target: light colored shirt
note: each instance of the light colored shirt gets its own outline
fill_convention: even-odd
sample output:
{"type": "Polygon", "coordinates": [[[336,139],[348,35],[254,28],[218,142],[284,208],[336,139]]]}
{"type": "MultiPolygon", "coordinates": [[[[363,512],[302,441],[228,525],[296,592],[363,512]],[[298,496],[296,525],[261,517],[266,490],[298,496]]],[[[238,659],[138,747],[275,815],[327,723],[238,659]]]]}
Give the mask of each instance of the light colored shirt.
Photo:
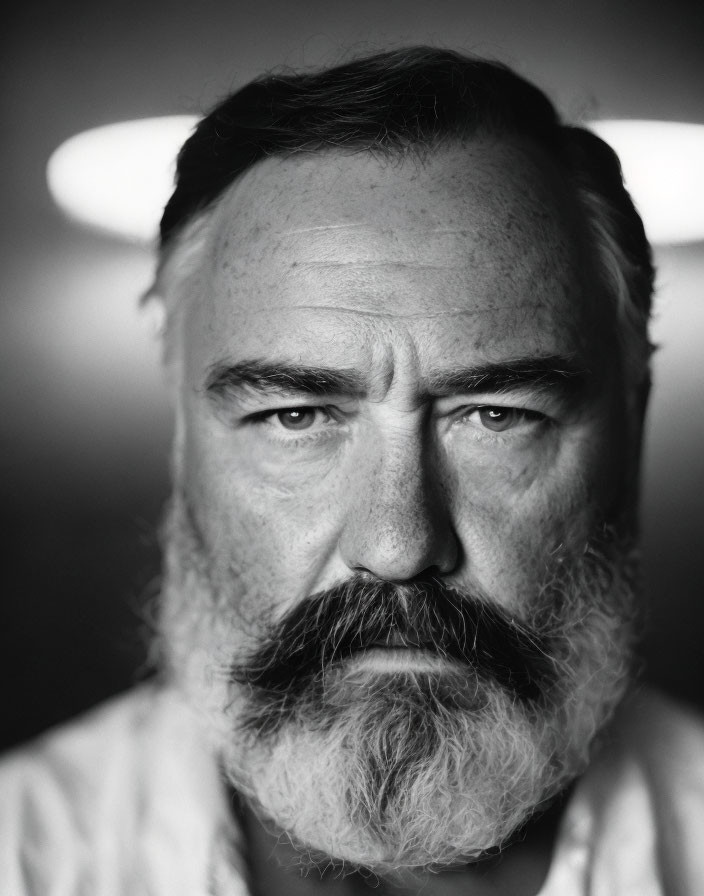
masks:
{"type": "MultiPolygon", "coordinates": [[[[215,760],[197,736],[198,727],[191,713],[174,692],[141,686],[9,755],[0,764],[0,893],[4,896],[249,896],[243,845],[215,760]]],[[[562,819],[550,869],[539,896],[702,896],[704,892],[704,724],[693,714],[645,690],[627,701],[610,729],[603,748],[576,787],[562,819]]]]}

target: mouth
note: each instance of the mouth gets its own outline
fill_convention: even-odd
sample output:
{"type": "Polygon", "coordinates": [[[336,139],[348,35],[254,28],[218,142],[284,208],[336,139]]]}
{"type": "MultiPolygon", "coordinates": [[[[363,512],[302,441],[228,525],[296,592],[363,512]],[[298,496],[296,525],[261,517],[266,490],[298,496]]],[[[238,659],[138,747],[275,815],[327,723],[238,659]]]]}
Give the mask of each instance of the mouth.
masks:
{"type": "Polygon", "coordinates": [[[400,641],[396,643],[382,642],[373,642],[369,647],[355,652],[348,661],[355,667],[362,667],[382,671],[413,670],[417,671],[428,670],[436,670],[447,667],[447,660],[440,656],[434,650],[400,641]]]}

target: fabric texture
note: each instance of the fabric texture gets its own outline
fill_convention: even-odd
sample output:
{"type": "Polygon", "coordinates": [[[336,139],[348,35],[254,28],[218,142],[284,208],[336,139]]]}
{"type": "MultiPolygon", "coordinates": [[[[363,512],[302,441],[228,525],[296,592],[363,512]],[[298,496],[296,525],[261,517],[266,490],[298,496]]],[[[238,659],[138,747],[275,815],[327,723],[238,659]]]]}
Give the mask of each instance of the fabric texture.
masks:
{"type": "MultiPolygon", "coordinates": [[[[5,896],[249,896],[243,847],[214,758],[198,737],[196,719],[175,693],[143,685],[9,755],[0,764],[0,892],[5,896]]],[[[563,815],[549,873],[539,896],[701,896],[704,890],[704,724],[694,714],[651,692],[642,691],[625,702],[587,773],[578,784],[563,815]]]]}

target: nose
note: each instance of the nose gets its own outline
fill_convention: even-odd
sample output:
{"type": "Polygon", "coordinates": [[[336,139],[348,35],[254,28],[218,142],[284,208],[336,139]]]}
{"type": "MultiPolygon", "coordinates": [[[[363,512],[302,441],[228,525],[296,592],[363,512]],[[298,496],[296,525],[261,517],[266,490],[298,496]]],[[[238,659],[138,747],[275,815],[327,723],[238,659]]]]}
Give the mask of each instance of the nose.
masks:
{"type": "Polygon", "coordinates": [[[345,518],[339,544],[341,557],[350,569],[369,573],[379,579],[398,583],[429,575],[448,575],[459,563],[460,549],[443,485],[437,457],[419,439],[401,438],[394,441],[377,440],[356,460],[354,473],[349,479],[345,518]]]}

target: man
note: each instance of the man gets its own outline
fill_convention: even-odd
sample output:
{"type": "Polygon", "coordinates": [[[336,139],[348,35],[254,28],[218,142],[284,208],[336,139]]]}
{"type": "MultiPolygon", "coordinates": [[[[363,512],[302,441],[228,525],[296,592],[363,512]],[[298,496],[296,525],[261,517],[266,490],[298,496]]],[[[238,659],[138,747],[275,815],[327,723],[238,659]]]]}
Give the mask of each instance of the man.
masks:
{"type": "Polygon", "coordinates": [[[698,843],[704,828],[704,733],[700,723],[662,699],[630,687],[638,605],[636,535],[638,461],[649,380],[647,326],[653,277],[648,244],[611,150],[587,131],[562,125],[544,94],[501,66],[427,48],[409,48],[313,74],[265,77],[228,98],[200,123],[180,154],[176,189],[163,215],[160,265],[148,300],[164,310],[165,367],[175,401],[174,494],[164,528],[166,563],[160,622],[162,683],[137,690],[7,760],[3,772],[5,893],[168,894],[481,894],[691,894],[703,892],[704,868],[698,843]]]}

